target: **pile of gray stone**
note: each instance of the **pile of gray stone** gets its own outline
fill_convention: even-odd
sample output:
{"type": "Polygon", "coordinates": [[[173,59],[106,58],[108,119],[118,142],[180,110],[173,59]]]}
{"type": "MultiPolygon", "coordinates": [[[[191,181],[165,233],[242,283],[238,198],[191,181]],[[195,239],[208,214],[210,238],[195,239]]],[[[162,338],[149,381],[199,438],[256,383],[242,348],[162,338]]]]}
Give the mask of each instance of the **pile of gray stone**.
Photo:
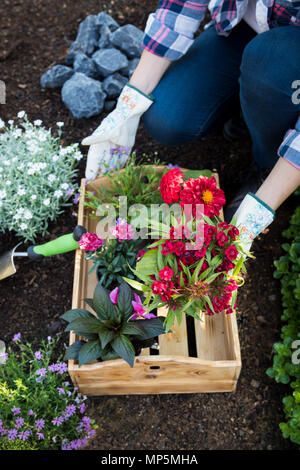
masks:
{"type": "Polygon", "coordinates": [[[115,107],[117,98],[138,64],[142,49],[143,32],[131,23],[121,27],[111,16],[101,11],[98,15],[89,15],[80,24],[76,39],[71,45],[64,65],[55,65],[41,76],[41,86],[48,89],[61,88],[61,94],[62,100],[75,118],[87,118],[100,114],[103,110],[109,112],[115,107]]]}

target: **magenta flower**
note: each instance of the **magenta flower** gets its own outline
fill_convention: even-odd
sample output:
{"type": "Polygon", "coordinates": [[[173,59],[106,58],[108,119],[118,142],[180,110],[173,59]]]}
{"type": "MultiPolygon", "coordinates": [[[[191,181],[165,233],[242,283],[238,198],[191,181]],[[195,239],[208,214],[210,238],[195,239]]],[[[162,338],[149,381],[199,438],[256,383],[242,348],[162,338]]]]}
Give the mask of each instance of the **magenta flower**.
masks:
{"type": "Polygon", "coordinates": [[[83,234],[81,238],[78,243],[81,250],[86,251],[95,251],[99,249],[103,244],[103,240],[96,234],[87,232],[88,233],[83,234]]]}
{"type": "Polygon", "coordinates": [[[146,311],[139,296],[136,294],[134,294],[134,301],[132,301],[133,309],[135,313],[130,317],[130,321],[135,320],[139,318],[148,319],[155,318],[155,315],[154,315],[150,313],[146,313],[146,311]]]}
{"type": "Polygon", "coordinates": [[[111,291],[110,295],[110,299],[112,302],[112,303],[116,305],[118,301],[117,299],[118,295],[119,288],[117,286],[115,289],[111,291]]]}

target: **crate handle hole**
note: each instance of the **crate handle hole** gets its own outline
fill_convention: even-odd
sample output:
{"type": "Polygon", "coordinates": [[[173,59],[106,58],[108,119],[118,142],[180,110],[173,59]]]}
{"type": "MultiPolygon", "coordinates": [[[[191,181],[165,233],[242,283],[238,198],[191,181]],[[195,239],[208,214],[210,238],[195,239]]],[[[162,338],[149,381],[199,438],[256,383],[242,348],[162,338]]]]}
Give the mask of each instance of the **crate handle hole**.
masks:
{"type": "Polygon", "coordinates": [[[153,370],[157,370],[160,369],[160,366],[150,366],[149,368],[153,370]]]}

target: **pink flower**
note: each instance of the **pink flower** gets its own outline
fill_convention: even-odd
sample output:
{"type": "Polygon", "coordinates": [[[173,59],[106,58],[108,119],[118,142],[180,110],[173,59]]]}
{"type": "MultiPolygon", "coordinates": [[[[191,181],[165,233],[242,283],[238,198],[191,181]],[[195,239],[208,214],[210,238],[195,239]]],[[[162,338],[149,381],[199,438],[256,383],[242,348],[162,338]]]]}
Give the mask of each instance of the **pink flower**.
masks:
{"type": "Polygon", "coordinates": [[[146,311],[139,296],[136,294],[134,294],[134,301],[132,301],[133,308],[135,313],[130,317],[130,320],[135,320],[139,318],[148,319],[155,318],[155,315],[154,315],[150,313],[146,313],[146,311]]]}
{"type": "Polygon", "coordinates": [[[110,298],[113,304],[117,304],[118,300],[117,301],[118,292],[119,288],[117,286],[115,289],[111,291],[110,296],[110,298]]]}
{"type": "Polygon", "coordinates": [[[229,260],[233,260],[237,258],[238,254],[238,251],[234,245],[231,245],[225,250],[225,254],[229,260]]]}
{"type": "Polygon", "coordinates": [[[161,279],[163,280],[170,281],[174,273],[172,269],[169,267],[167,266],[160,270],[159,274],[161,279]]]}
{"type": "Polygon", "coordinates": [[[118,239],[120,241],[125,240],[129,240],[133,239],[135,233],[133,227],[129,224],[127,223],[125,219],[118,218],[116,225],[113,229],[112,227],[111,231],[112,235],[118,239]]]}
{"type": "Polygon", "coordinates": [[[88,233],[83,234],[81,238],[78,243],[81,250],[86,251],[95,251],[99,249],[103,244],[103,240],[96,235],[98,234],[86,232],[88,233]]]}

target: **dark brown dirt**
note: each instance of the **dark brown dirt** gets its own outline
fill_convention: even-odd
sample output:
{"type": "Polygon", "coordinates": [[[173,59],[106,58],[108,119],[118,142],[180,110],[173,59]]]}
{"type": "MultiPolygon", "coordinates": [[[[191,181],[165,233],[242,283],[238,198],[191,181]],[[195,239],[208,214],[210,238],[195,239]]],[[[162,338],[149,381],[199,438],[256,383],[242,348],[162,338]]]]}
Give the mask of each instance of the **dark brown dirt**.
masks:
{"type": "MultiPolygon", "coordinates": [[[[171,450],[192,449],[293,449],[294,445],[282,438],[278,425],[283,418],[281,400],[288,388],[277,384],[266,376],[265,372],[272,362],[272,344],[279,339],[281,309],[279,283],[273,279],[273,262],[280,254],[281,232],[286,226],[296,203],[291,197],[278,211],[276,221],[266,235],[259,237],[254,246],[257,259],[249,262],[246,284],[241,290],[238,301],[238,314],[243,366],[236,393],[223,394],[102,397],[88,400],[99,427],[97,436],[90,445],[90,449],[164,449],[171,450]]],[[[40,75],[51,65],[63,62],[71,42],[75,38],[79,22],[89,14],[95,14],[105,8],[121,24],[132,23],[144,29],[148,14],[156,9],[157,1],[120,0],[103,2],[94,0],[75,1],[69,0],[2,0],[0,7],[0,79],[7,83],[7,103],[0,106],[1,119],[16,119],[17,112],[24,109],[31,120],[41,118],[47,127],[55,127],[56,121],[64,121],[64,144],[79,142],[98,126],[103,116],[76,121],[62,104],[59,91],[43,91],[39,84],[40,75]]],[[[63,327],[58,317],[71,306],[74,254],[60,255],[36,264],[26,259],[17,261],[17,274],[0,282],[0,337],[8,341],[15,332],[21,331],[24,338],[31,341],[62,331],[63,327]]],[[[251,157],[249,140],[233,143],[226,142],[220,132],[206,138],[200,142],[178,147],[167,148],[153,141],[140,126],[135,146],[140,157],[144,153],[152,156],[156,150],[162,161],[175,163],[188,168],[216,168],[220,174],[221,184],[228,199],[233,195],[242,169],[246,167],[251,157]]],[[[69,208],[49,228],[50,235],[45,237],[45,241],[73,230],[77,220],[71,214],[73,209],[69,208]]],[[[16,239],[12,233],[0,234],[0,252],[14,246],[16,239]]],[[[84,161],[79,172],[83,176],[84,161]]]]}

